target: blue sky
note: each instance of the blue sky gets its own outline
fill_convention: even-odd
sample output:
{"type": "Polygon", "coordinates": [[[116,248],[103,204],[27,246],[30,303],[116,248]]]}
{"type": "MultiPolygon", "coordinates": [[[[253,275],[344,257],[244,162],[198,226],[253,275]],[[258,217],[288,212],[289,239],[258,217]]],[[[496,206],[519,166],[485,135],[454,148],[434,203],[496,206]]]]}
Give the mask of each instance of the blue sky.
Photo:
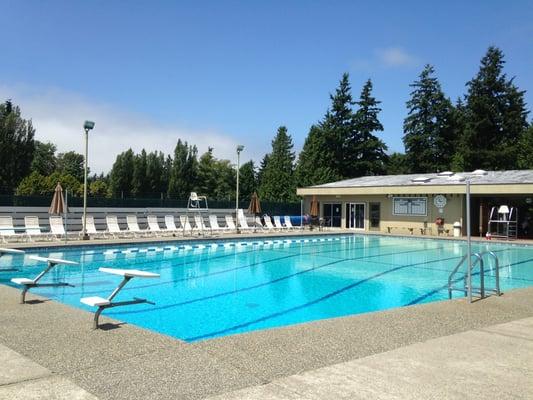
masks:
{"type": "Polygon", "coordinates": [[[25,116],[33,118],[40,139],[55,141],[61,150],[82,150],[82,140],[79,127],[85,118],[95,120],[90,159],[95,171],[108,170],[117,152],[130,147],[171,151],[178,136],[199,145],[201,151],[212,145],[218,157],[233,158],[234,144],[245,143],[244,157],[258,160],[268,149],[278,125],[286,125],[299,152],[311,124],[322,118],[329,104],[329,94],[335,89],[343,72],[349,72],[355,97],[367,78],[373,79],[376,97],[382,101],[381,120],[385,128],[382,137],[392,151],[402,151],[402,126],[411,84],[425,63],[433,63],[446,94],[454,99],[465,93],[465,83],[478,71],[479,61],[489,45],[499,46],[507,57],[506,71],[526,93],[529,108],[533,102],[533,1],[448,1],[444,2],[414,1],[361,2],[351,1],[87,1],[0,1],[0,25],[4,34],[0,44],[0,100],[10,97],[22,106],[25,116]]]}

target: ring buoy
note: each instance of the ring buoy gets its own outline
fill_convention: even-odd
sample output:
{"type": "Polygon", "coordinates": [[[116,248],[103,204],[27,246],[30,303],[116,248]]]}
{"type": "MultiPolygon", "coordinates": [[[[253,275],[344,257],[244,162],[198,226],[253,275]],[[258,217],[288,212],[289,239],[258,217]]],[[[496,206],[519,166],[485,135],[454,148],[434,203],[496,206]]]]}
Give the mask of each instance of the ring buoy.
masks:
{"type": "Polygon", "coordinates": [[[445,218],[440,217],[436,218],[435,223],[438,226],[443,226],[444,224],[444,219],[445,218]]]}

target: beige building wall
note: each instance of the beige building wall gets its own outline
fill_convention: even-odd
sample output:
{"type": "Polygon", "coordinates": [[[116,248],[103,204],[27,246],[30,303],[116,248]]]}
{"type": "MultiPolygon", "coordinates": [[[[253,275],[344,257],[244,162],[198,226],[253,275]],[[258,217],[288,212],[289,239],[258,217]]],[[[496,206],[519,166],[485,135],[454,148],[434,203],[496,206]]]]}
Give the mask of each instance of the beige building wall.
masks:
{"type": "MultiPolygon", "coordinates": [[[[320,216],[324,217],[324,204],[328,203],[341,204],[341,227],[347,230],[347,204],[352,203],[365,203],[365,212],[364,231],[376,231],[396,233],[410,233],[434,235],[441,234],[453,235],[453,222],[460,222],[463,227],[464,209],[464,194],[442,194],[447,198],[447,203],[440,214],[439,208],[434,205],[434,198],[439,194],[430,194],[402,195],[401,193],[392,195],[315,195],[320,204],[320,216]],[[395,215],[393,211],[393,197],[423,197],[427,198],[427,214],[423,216],[395,215]],[[380,221],[379,228],[370,228],[370,203],[380,203],[380,221]],[[435,222],[438,217],[444,218],[445,223],[442,231],[438,231],[437,226],[435,222]]],[[[304,212],[309,213],[312,196],[304,196],[304,212]]]]}

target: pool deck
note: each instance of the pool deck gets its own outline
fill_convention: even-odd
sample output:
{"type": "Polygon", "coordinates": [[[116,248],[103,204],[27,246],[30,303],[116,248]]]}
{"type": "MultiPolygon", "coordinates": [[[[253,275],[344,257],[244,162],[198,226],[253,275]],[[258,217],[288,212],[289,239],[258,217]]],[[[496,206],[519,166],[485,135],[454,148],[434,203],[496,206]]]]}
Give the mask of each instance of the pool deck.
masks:
{"type": "Polygon", "coordinates": [[[0,357],[4,362],[0,363],[0,398],[19,399],[124,399],[260,399],[423,398],[479,398],[483,396],[506,398],[533,398],[533,288],[515,290],[471,304],[462,299],[424,304],[384,311],[326,320],[231,336],[190,344],[102,316],[103,330],[91,330],[92,314],[29,293],[30,304],[19,305],[19,291],[0,284],[0,357]]]}

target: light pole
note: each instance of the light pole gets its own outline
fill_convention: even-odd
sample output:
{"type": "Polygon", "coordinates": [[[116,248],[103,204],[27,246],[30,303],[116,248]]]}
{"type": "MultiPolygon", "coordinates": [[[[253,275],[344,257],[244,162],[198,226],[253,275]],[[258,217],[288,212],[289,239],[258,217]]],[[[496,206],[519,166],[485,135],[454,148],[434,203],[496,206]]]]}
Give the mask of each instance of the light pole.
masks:
{"type": "Polygon", "coordinates": [[[85,147],[84,170],[84,189],[83,208],[83,212],[82,237],[84,241],[90,239],[86,232],[86,222],[87,200],[87,183],[88,161],[88,132],[94,128],[95,123],[91,121],[85,121],[83,126],[85,133],[85,147]]]}
{"type": "Polygon", "coordinates": [[[469,303],[473,302],[472,301],[472,263],[471,256],[472,258],[471,247],[471,238],[470,215],[470,180],[468,177],[466,180],[466,205],[467,243],[467,281],[468,287],[467,294],[469,303]]]}
{"type": "Polygon", "coordinates": [[[240,153],[244,150],[244,146],[242,145],[237,145],[237,165],[236,186],[236,211],[237,229],[237,233],[239,233],[238,213],[239,205],[239,182],[240,162],[240,153]]]}

